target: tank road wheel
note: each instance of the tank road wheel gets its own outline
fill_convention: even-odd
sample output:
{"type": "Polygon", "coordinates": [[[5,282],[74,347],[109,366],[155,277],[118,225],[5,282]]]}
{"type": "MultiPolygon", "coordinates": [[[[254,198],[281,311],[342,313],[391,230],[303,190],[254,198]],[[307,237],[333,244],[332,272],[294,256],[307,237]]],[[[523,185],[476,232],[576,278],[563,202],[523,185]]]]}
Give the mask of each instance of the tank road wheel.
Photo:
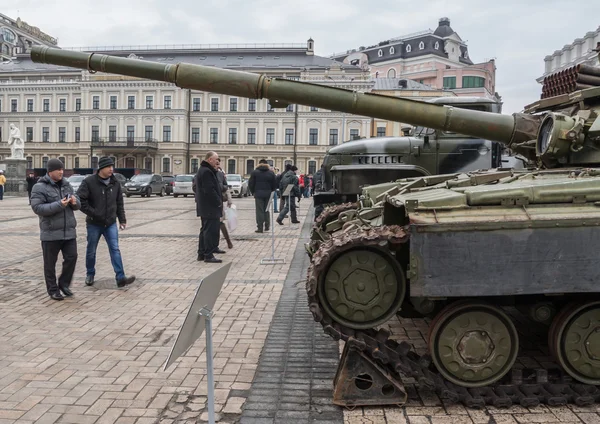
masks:
{"type": "Polygon", "coordinates": [[[550,351],[565,371],[576,380],[585,384],[600,385],[600,301],[583,303],[575,302],[565,306],[553,321],[549,331],[549,343],[550,351]]]}
{"type": "Polygon", "coordinates": [[[491,305],[478,302],[465,301],[452,303],[446,307],[436,316],[431,324],[428,340],[432,359],[439,372],[448,380],[457,385],[465,387],[480,387],[489,385],[499,380],[511,369],[516,359],[518,350],[518,334],[514,325],[508,316],[500,309],[491,305]]]}
{"type": "Polygon", "coordinates": [[[406,285],[404,274],[398,265],[395,258],[383,250],[375,248],[354,248],[338,255],[331,263],[326,272],[322,274],[319,286],[319,298],[324,309],[336,322],[353,329],[368,329],[384,323],[390,319],[399,310],[405,294],[406,285]]]}

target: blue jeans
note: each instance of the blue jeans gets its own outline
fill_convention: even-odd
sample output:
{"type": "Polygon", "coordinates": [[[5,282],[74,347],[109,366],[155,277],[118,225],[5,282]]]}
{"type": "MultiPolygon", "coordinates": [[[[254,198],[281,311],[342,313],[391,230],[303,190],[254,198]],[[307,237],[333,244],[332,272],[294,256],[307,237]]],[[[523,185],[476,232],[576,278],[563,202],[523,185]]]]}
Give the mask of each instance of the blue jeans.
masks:
{"type": "Polygon", "coordinates": [[[96,250],[101,236],[104,236],[108,246],[112,265],[116,275],[116,280],[118,281],[125,278],[124,268],[121,255],[118,244],[118,231],[116,222],[107,228],[101,225],[87,224],[87,238],[86,261],[87,276],[94,276],[95,274],[96,250]]]}

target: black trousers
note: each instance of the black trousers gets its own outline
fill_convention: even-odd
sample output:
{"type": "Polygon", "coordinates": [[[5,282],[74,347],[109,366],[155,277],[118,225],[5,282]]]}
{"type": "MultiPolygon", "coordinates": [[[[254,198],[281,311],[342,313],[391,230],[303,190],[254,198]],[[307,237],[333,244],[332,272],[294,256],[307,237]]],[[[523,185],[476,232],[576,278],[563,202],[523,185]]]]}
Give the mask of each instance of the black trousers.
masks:
{"type": "Polygon", "coordinates": [[[270,226],[270,212],[265,212],[269,199],[269,198],[255,198],[255,210],[257,226],[258,230],[263,231],[263,230],[268,230],[270,226]]]}
{"type": "Polygon", "coordinates": [[[201,219],[202,225],[199,236],[198,256],[206,259],[214,257],[214,252],[217,250],[220,237],[220,218],[211,219],[202,217],[201,219]]]}
{"type": "Polygon", "coordinates": [[[43,255],[45,280],[48,294],[59,293],[59,287],[69,287],[73,277],[78,256],[76,239],[69,239],[71,240],[41,241],[43,255]],[[62,269],[57,286],[56,271],[56,266],[58,255],[62,251],[63,258],[62,269]]]}

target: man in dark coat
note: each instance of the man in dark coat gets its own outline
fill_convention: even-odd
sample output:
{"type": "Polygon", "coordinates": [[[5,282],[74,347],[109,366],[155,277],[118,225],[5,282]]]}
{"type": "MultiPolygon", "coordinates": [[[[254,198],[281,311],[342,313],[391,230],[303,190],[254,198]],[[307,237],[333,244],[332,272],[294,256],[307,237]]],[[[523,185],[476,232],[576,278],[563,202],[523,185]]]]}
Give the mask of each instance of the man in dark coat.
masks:
{"type": "Polygon", "coordinates": [[[123,195],[120,183],[113,174],[114,170],[114,161],[108,157],[102,157],[99,161],[97,173],[86,177],[82,182],[77,193],[81,201],[81,211],[87,215],[86,221],[87,231],[86,266],[86,277],[85,284],[89,286],[94,284],[96,252],[99,241],[102,235],[107,243],[112,265],[115,273],[116,283],[119,288],[135,282],[135,276],[126,277],[118,241],[117,217],[119,222],[119,228],[123,231],[126,227],[126,217],[124,208],[123,195]]]}
{"type": "Polygon", "coordinates": [[[270,227],[270,214],[266,210],[271,194],[276,188],[276,178],[274,172],[270,170],[268,163],[264,158],[259,161],[259,166],[251,173],[248,186],[250,191],[254,196],[255,202],[257,228],[256,233],[263,233],[263,230],[268,231],[270,227]]]}
{"type": "Polygon", "coordinates": [[[285,206],[281,211],[276,221],[278,224],[283,225],[283,220],[289,211],[291,215],[291,223],[300,223],[297,218],[296,204],[295,203],[296,197],[300,201],[301,193],[299,186],[299,180],[296,174],[297,168],[295,165],[286,166],[286,171],[282,177],[280,183],[280,189],[283,193],[287,186],[291,184],[293,187],[290,193],[290,196],[285,196],[285,206]]]}
{"type": "Polygon", "coordinates": [[[202,225],[199,236],[198,253],[197,260],[212,263],[221,263],[222,261],[214,256],[215,253],[226,253],[218,248],[220,225],[220,219],[222,215],[222,187],[217,178],[217,169],[219,162],[219,158],[216,152],[210,151],[206,155],[200,166],[196,175],[196,201],[197,216],[201,217],[202,225]]]}
{"type": "Polygon", "coordinates": [[[34,175],[34,173],[30,173],[26,178],[28,195],[29,200],[29,204],[31,204],[31,200],[30,202],[32,191],[34,186],[38,181],[39,178],[34,175]]]}
{"type": "Polygon", "coordinates": [[[39,216],[40,236],[42,247],[45,279],[48,295],[55,300],[64,300],[62,293],[66,296],[73,296],[70,287],[78,256],[77,252],[76,231],[77,222],[74,215],[74,210],[79,210],[81,205],[78,197],[74,194],[73,189],[69,182],[63,178],[64,166],[60,160],[52,158],[47,163],[47,174],[38,181],[32,189],[31,202],[31,207],[35,214],[39,216]],[[58,279],[58,286],[56,276],[56,265],[59,252],[62,252],[63,258],[62,272],[58,279]]]}

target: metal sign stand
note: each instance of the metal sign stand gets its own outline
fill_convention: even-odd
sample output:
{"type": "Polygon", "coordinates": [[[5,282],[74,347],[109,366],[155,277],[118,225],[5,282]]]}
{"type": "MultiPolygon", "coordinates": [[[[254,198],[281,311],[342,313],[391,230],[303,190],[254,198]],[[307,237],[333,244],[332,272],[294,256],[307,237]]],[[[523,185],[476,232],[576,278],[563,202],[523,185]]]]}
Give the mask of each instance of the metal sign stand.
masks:
{"type": "Polygon", "coordinates": [[[208,394],[207,398],[209,422],[211,424],[215,424],[214,395],[213,355],[212,342],[212,319],[214,316],[213,308],[219,293],[231,266],[230,262],[202,280],[197,290],[187,315],[181,327],[176,340],[166,361],[164,368],[165,371],[176,359],[185,354],[194,343],[201,335],[204,330],[206,334],[206,348],[207,362],[208,394]]]}
{"type": "Polygon", "coordinates": [[[271,225],[272,254],[270,258],[265,258],[261,259],[260,264],[264,265],[281,263],[285,264],[285,259],[275,258],[274,253],[275,236],[274,235],[274,224],[275,224],[273,207],[271,207],[274,197],[275,192],[271,192],[271,195],[265,211],[267,213],[271,213],[271,225]]]}

